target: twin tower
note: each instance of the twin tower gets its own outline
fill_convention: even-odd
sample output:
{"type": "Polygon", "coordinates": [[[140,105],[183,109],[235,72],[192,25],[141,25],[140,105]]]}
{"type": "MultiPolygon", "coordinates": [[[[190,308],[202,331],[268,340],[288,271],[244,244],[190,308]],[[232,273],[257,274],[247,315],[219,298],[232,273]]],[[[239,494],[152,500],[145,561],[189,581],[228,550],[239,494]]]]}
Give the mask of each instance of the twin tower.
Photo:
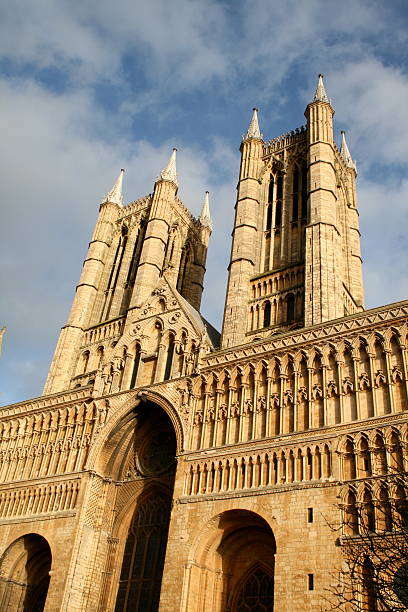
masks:
{"type": "Polygon", "coordinates": [[[175,149],[155,183],[153,193],[123,207],[122,198],[123,171],[102,203],[67,323],[62,329],[44,391],[48,394],[93,384],[97,393],[104,394],[147,385],[192,373],[197,369],[201,355],[215,349],[232,347],[296,328],[314,325],[363,310],[363,293],[358,215],[355,184],[356,170],[343,133],[341,148],[336,147],[333,135],[333,108],[324,88],[323,79],[320,74],[315,95],[305,112],[307,125],[270,141],[262,140],[256,108],[241,147],[241,157],[222,337],[199,315],[208,244],[212,229],[207,191],[199,219],[194,218],[179,199],[175,149]]]}

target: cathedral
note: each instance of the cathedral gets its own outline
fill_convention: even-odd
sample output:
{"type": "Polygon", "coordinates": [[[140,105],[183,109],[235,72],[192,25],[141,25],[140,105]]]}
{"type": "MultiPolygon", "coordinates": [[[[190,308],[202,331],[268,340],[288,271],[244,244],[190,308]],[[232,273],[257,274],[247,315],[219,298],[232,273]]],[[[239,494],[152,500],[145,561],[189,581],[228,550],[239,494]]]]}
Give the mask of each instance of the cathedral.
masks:
{"type": "Polygon", "coordinates": [[[208,244],[212,230],[209,196],[206,192],[200,216],[196,219],[179,198],[175,148],[153,186],[153,192],[125,205],[122,198],[123,171],[102,202],[68,319],[61,331],[42,397],[0,408],[0,610],[4,612],[283,612],[321,610],[343,564],[342,547],[359,529],[355,508],[365,508],[375,525],[379,503],[397,508],[405,499],[405,487],[385,479],[391,469],[408,469],[408,407],[407,300],[365,311],[356,184],[357,171],[343,132],[339,148],[333,136],[333,109],[320,74],[314,97],[305,110],[306,124],[271,140],[263,140],[256,108],[242,142],[228,279],[221,335],[200,313],[208,244]]]}

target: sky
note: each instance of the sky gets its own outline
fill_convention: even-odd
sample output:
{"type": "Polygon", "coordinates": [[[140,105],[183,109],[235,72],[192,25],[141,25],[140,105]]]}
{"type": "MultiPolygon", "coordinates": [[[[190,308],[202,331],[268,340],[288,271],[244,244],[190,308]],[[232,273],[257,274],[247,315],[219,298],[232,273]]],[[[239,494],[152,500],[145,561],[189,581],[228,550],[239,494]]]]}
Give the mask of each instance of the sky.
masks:
{"type": "Polygon", "coordinates": [[[197,0],[2,0],[0,8],[0,134],[1,212],[0,235],[0,327],[6,327],[0,364],[0,406],[40,396],[60,329],[65,323],[101,201],[121,169],[125,167],[124,198],[127,203],[152,192],[155,180],[175,146],[178,150],[179,196],[194,215],[198,214],[208,188],[214,229],[210,242],[202,312],[220,330],[225,291],[242,133],[246,133],[253,106],[257,106],[265,140],[305,124],[304,109],[313,96],[319,72],[324,73],[326,89],[335,110],[335,138],[340,144],[340,130],[346,130],[349,147],[358,167],[358,190],[367,309],[408,298],[407,262],[408,192],[408,2],[400,0],[197,0]]]}

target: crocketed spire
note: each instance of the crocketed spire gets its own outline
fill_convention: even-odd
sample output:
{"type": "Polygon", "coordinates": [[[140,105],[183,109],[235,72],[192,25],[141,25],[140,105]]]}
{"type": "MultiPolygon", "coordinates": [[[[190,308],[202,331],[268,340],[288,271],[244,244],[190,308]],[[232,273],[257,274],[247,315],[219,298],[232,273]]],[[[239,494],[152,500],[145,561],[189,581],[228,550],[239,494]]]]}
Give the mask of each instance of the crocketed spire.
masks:
{"type": "Polygon", "coordinates": [[[121,206],[123,205],[123,200],[122,189],[123,181],[124,169],[121,169],[120,173],[112,189],[110,190],[102,201],[102,203],[110,202],[111,203],[117,204],[121,206]]]}
{"type": "Polygon", "coordinates": [[[258,117],[258,110],[257,108],[253,108],[253,112],[250,124],[246,134],[245,139],[251,138],[255,138],[262,139],[262,135],[260,131],[258,117]]]}
{"type": "Polygon", "coordinates": [[[342,137],[342,139],[340,153],[342,156],[347,166],[348,167],[353,169],[357,171],[356,165],[352,158],[346,141],[345,132],[344,130],[341,131],[342,137]]]}
{"type": "Polygon", "coordinates": [[[212,221],[210,213],[209,204],[209,193],[210,192],[206,191],[204,200],[201,212],[199,218],[200,221],[203,226],[208,227],[211,231],[212,229],[212,221]]]}
{"type": "Polygon", "coordinates": [[[173,182],[178,187],[178,181],[176,167],[176,155],[177,149],[173,147],[173,150],[169,160],[165,168],[161,172],[159,176],[159,180],[165,180],[173,182]]]}
{"type": "Polygon", "coordinates": [[[323,80],[323,74],[319,74],[317,86],[313,102],[317,101],[330,103],[330,101],[326,93],[323,80]]]}

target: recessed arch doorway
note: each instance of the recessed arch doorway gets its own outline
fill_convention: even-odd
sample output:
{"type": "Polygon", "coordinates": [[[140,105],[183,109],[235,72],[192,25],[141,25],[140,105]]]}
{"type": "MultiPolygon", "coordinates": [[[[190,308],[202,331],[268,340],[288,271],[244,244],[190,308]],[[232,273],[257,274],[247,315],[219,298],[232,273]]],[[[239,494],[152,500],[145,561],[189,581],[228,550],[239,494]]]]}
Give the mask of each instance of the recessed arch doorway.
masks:
{"type": "Polygon", "coordinates": [[[274,534],[266,520],[256,513],[245,509],[227,510],[212,518],[201,531],[197,537],[191,553],[191,561],[185,571],[184,582],[187,603],[186,612],[206,612],[210,609],[214,612],[274,612],[274,576],[276,545],[274,534]],[[198,602],[196,594],[200,593],[198,602]]]}
{"type": "Polygon", "coordinates": [[[6,550],[0,559],[0,610],[9,610],[15,612],[43,612],[48,592],[52,559],[51,550],[47,540],[38,534],[30,533],[15,540],[6,550]]]}

